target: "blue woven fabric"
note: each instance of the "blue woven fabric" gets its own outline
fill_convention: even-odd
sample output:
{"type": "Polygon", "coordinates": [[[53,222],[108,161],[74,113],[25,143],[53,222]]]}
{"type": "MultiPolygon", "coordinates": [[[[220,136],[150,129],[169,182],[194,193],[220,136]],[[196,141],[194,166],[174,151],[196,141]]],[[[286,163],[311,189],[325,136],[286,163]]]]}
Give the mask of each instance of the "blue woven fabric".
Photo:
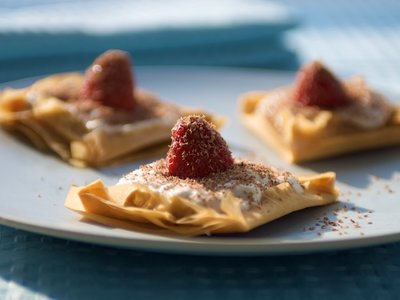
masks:
{"type": "Polygon", "coordinates": [[[103,247],[67,241],[0,227],[0,294],[2,299],[167,299],[175,300],[186,299],[313,299],[351,299],[355,300],[376,299],[396,299],[400,281],[400,243],[377,247],[349,251],[293,256],[259,257],[217,257],[172,255],[140,252],[103,247]]]}

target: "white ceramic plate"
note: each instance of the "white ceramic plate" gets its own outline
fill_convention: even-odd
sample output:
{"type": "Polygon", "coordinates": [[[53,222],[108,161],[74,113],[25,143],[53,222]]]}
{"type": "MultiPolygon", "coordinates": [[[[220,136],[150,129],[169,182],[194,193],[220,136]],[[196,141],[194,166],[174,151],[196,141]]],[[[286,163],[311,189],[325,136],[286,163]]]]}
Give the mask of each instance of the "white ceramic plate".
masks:
{"type": "MultiPolygon", "coordinates": [[[[63,203],[70,184],[83,185],[99,177],[109,184],[115,183],[121,175],[137,167],[135,164],[99,170],[88,170],[73,168],[52,156],[39,152],[1,131],[0,136],[0,180],[1,186],[0,209],[0,223],[34,232],[70,239],[113,246],[174,253],[227,255],[259,255],[308,252],[366,246],[400,240],[400,159],[398,147],[348,156],[299,166],[288,165],[238,123],[236,105],[238,95],[249,90],[273,88],[293,81],[294,74],[274,72],[213,68],[146,67],[136,69],[139,84],[158,93],[163,97],[183,104],[199,106],[230,117],[230,123],[222,131],[235,153],[249,156],[299,173],[332,170],[336,172],[342,193],[339,203],[324,207],[307,209],[290,215],[245,234],[190,238],[157,236],[110,228],[80,221],[80,216],[64,208],[63,203]]],[[[21,87],[30,84],[33,78],[4,84],[0,88],[7,86],[21,87]]]]}

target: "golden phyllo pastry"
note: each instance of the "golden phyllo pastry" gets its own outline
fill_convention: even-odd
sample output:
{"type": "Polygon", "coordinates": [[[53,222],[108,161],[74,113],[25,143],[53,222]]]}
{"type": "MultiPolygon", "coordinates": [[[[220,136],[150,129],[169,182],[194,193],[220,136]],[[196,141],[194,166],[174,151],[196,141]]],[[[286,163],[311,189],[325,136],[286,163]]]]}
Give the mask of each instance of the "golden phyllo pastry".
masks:
{"type": "Polygon", "coordinates": [[[245,232],[295,211],[314,206],[324,205],[337,201],[338,191],[335,186],[335,174],[331,172],[314,175],[297,177],[287,172],[232,157],[225,141],[207,121],[197,116],[182,117],[172,130],[172,143],[166,158],[144,166],[122,177],[116,185],[107,187],[99,180],[83,187],[72,187],[64,204],[86,218],[105,225],[144,232],[161,233],[176,233],[186,235],[245,232]]]}
{"type": "MultiPolygon", "coordinates": [[[[204,113],[201,111],[187,108],[162,101],[155,95],[136,86],[131,69],[130,59],[127,53],[116,50],[110,50],[98,57],[83,75],[79,73],[69,73],[50,76],[40,80],[28,87],[20,89],[6,89],[0,92],[0,124],[9,131],[22,133],[40,150],[51,150],[64,160],[76,166],[86,166],[99,167],[156,156],[166,152],[171,128],[179,117],[195,112],[204,113]]],[[[209,119],[221,126],[221,120],[207,114],[209,119]]]]}
{"type": "Polygon", "coordinates": [[[400,107],[391,103],[383,96],[368,86],[362,77],[354,77],[346,81],[340,81],[318,61],[303,67],[298,74],[296,84],[292,86],[284,87],[269,91],[257,91],[244,94],[240,100],[240,114],[242,123],[267,143],[271,145],[290,162],[300,162],[330,157],[353,152],[400,144],[400,107]]]}

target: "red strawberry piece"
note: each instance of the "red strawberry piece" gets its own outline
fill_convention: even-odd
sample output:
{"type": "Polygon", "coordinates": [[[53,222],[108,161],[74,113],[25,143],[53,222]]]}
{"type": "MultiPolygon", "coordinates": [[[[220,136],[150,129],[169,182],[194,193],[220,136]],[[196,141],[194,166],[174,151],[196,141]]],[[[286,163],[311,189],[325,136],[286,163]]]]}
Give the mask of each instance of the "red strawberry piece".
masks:
{"type": "Polygon", "coordinates": [[[350,99],[341,83],[330,70],[328,70],[320,61],[315,61],[305,66],[298,72],[297,79],[297,83],[295,87],[294,96],[295,101],[303,105],[310,106],[316,106],[328,109],[332,109],[347,105],[349,103],[350,99]]]}
{"type": "Polygon", "coordinates": [[[172,129],[172,142],[167,157],[167,162],[169,174],[173,176],[177,176],[181,178],[197,178],[204,177],[212,173],[218,172],[222,172],[233,166],[233,159],[230,151],[225,141],[212,125],[200,116],[191,115],[180,118],[176,124],[172,129]]]}
{"type": "Polygon", "coordinates": [[[80,99],[90,100],[101,104],[107,106],[119,109],[128,110],[134,109],[136,104],[133,93],[134,89],[134,82],[129,54],[123,51],[117,50],[109,50],[97,57],[90,67],[87,70],[85,76],[85,81],[81,90],[80,95],[80,99]]]}

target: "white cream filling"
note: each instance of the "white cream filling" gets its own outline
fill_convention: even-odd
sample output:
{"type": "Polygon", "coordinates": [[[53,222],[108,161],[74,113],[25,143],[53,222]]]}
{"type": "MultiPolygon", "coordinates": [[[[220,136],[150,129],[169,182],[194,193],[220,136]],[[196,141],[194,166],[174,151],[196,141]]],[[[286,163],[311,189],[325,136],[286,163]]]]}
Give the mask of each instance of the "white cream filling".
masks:
{"type": "MultiPolygon", "coordinates": [[[[206,205],[218,210],[222,199],[230,192],[237,198],[241,199],[241,209],[245,211],[250,209],[252,205],[261,205],[264,190],[271,186],[271,182],[270,178],[263,176],[252,169],[248,170],[247,178],[254,178],[254,181],[250,183],[238,183],[234,181],[222,183],[216,186],[216,191],[209,191],[205,189],[195,189],[184,183],[175,184],[166,182],[163,180],[146,179],[156,173],[152,170],[144,172],[142,169],[138,169],[121,178],[117,184],[121,184],[138,183],[146,185],[152,191],[169,196],[176,196],[188,199],[200,205],[206,205]]],[[[290,175],[286,180],[284,175],[278,177],[278,183],[288,182],[297,193],[303,193],[304,189],[299,182],[294,176],[290,175]]]]}
{"type": "MultiPolygon", "coordinates": [[[[362,77],[354,77],[344,83],[349,91],[356,95],[355,100],[349,105],[335,110],[345,121],[364,129],[374,129],[385,125],[391,116],[393,111],[393,107],[384,96],[370,89],[367,85],[362,77]]],[[[271,119],[277,128],[283,128],[283,120],[281,115],[279,112],[282,107],[289,107],[290,103],[289,102],[291,96],[289,87],[286,89],[278,90],[270,93],[265,98],[261,100],[258,106],[257,112],[271,119]]]]}
{"type": "Polygon", "coordinates": [[[170,116],[155,117],[130,123],[120,124],[110,124],[101,119],[94,119],[86,121],[85,125],[87,129],[92,130],[102,130],[110,132],[118,131],[119,132],[131,132],[133,129],[138,130],[152,126],[156,124],[161,124],[167,127],[172,127],[180,115],[176,114],[174,117],[170,116]]]}
{"type": "Polygon", "coordinates": [[[356,100],[350,105],[342,108],[338,111],[345,120],[365,129],[371,129],[378,128],[386,124],[392,114],[393,110],[392,105],[388,102],[384,96],[374,91],[369,89],[362,77],[357,76],[351,79],[347,82],[349,89],[353,90],[356,94],[356,100]]]}

